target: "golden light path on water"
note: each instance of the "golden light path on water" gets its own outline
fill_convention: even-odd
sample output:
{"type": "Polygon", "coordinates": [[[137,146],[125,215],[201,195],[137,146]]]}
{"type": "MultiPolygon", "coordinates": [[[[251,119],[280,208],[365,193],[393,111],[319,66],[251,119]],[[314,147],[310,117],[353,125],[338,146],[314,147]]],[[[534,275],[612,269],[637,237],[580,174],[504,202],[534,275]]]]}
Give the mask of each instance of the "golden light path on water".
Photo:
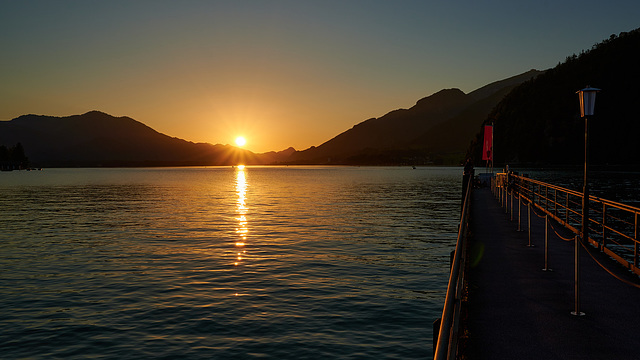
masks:
{"type": "Polygon", "coordinates": [[[236,229],[237,238],[236,239],[235,245],[237,252],[237,256],[233,266],[238,266],[246,253],[246,250],[244,249],[248,233],[247,218],[248,209],[246,205],[246,199],[247,185],[244,165],[237,166],[236,181],[237,204],[236,209],[237,215],[236,220],[238,221],[236,229]]]}

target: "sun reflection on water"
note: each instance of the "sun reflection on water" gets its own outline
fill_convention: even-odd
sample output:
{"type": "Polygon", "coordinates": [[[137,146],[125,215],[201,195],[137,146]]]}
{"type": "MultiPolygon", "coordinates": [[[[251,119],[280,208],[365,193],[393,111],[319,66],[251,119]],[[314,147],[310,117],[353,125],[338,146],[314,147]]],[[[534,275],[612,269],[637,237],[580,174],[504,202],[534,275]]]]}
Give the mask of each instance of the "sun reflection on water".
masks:
{"type": "Polygon", "coordinates": [[[235,244],[237,255],[234,265],[238,266],[246,253],[245,246],[248,233],[248,224],[247,217],[248,209],[246,205],[246,200],[247,184],[244,165],[243,167],[238,166],[236,174],[236,192],[238,197],[237,200],[236,212],[239,216],[235,218],[238,221],[236,229],[237,238],[235,244]]]}

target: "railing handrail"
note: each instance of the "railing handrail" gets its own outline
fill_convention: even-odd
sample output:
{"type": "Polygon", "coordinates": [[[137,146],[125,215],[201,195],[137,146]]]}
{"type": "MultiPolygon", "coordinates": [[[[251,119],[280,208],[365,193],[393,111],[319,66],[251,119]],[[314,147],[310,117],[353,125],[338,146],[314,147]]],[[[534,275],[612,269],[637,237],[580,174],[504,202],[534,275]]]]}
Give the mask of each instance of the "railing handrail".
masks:
{"type": "Polygon", "coordinates": [[[469,179],[467,183],[458,231],[455,253],[451,267],[445,301],[443,309],[436,347],[434,353],[434,359],[438,360],[455,358],[457,350],[457,342],[458,338],[457,333],[460,317],[460,301],[464,276],[465,260],[466,245],[468,222],[468,217],[473,179],[469,179]]]}
{"type": "MultiPolygon", "coordinates": [[[[560,190],[571,195],[582,198],[583,194],[582,192],[577,191],[565,188],[559,186],[522,176],[513,174],[511,176],[521,181],[525,181],[544,186],[550,189],[560,190]]],[[[617,202],[595,196],[589,194],[589,200],[607,204],[614,207],[634,212],[640,213],[640,208],[617,202]]]]}
{"type": "MultiPolygon", "coordinates": [[[[591,203],[588,222],[590,230],[590,237],[587,241],[615,259],[630,270],[640,275],[640,208],[590,195],[589,202],[591,203]]],[[[499,184],[509,186],[516,190],[521,197],[559,222],[575,234],[580,234],[578,219],[582,219],[582,210],[578,206],[582,203],[583,193],[533,179],[513,174],[497,174],[499,184]]]]}

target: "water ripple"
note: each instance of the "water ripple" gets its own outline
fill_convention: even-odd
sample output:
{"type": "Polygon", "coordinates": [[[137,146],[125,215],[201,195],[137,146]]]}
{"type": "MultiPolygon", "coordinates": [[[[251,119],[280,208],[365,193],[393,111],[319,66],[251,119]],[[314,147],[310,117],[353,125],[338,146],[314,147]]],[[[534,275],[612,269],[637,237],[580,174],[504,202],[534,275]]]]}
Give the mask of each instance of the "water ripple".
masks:
{"type": "Polygon", "coordinates": [[[246,168],[241,176],[238,169],[54,169],[34,173],[20,172],[0,179],[3,238],[0,247],[0,350],[6,359],[93,358],[110,359],[311,358],[423,358],[431,355],[431,324],[439,315],[447,282],[448,254],[454,245],[459,207],[459,169],[329,168],[246,168]]]}

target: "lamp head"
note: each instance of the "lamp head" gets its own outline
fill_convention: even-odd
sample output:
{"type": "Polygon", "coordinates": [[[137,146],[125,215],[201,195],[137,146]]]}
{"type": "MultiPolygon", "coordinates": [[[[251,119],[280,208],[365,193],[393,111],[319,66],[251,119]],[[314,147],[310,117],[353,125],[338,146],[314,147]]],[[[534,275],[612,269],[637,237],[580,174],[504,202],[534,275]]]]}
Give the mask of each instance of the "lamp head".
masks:
{"type": "Polygon", "coordinates": [[[588,86],[581,90],[577,91],[579,98],[580,105],[581,117],[592,116],[594,112],[596,94],[600,89],[588,86]]]}

